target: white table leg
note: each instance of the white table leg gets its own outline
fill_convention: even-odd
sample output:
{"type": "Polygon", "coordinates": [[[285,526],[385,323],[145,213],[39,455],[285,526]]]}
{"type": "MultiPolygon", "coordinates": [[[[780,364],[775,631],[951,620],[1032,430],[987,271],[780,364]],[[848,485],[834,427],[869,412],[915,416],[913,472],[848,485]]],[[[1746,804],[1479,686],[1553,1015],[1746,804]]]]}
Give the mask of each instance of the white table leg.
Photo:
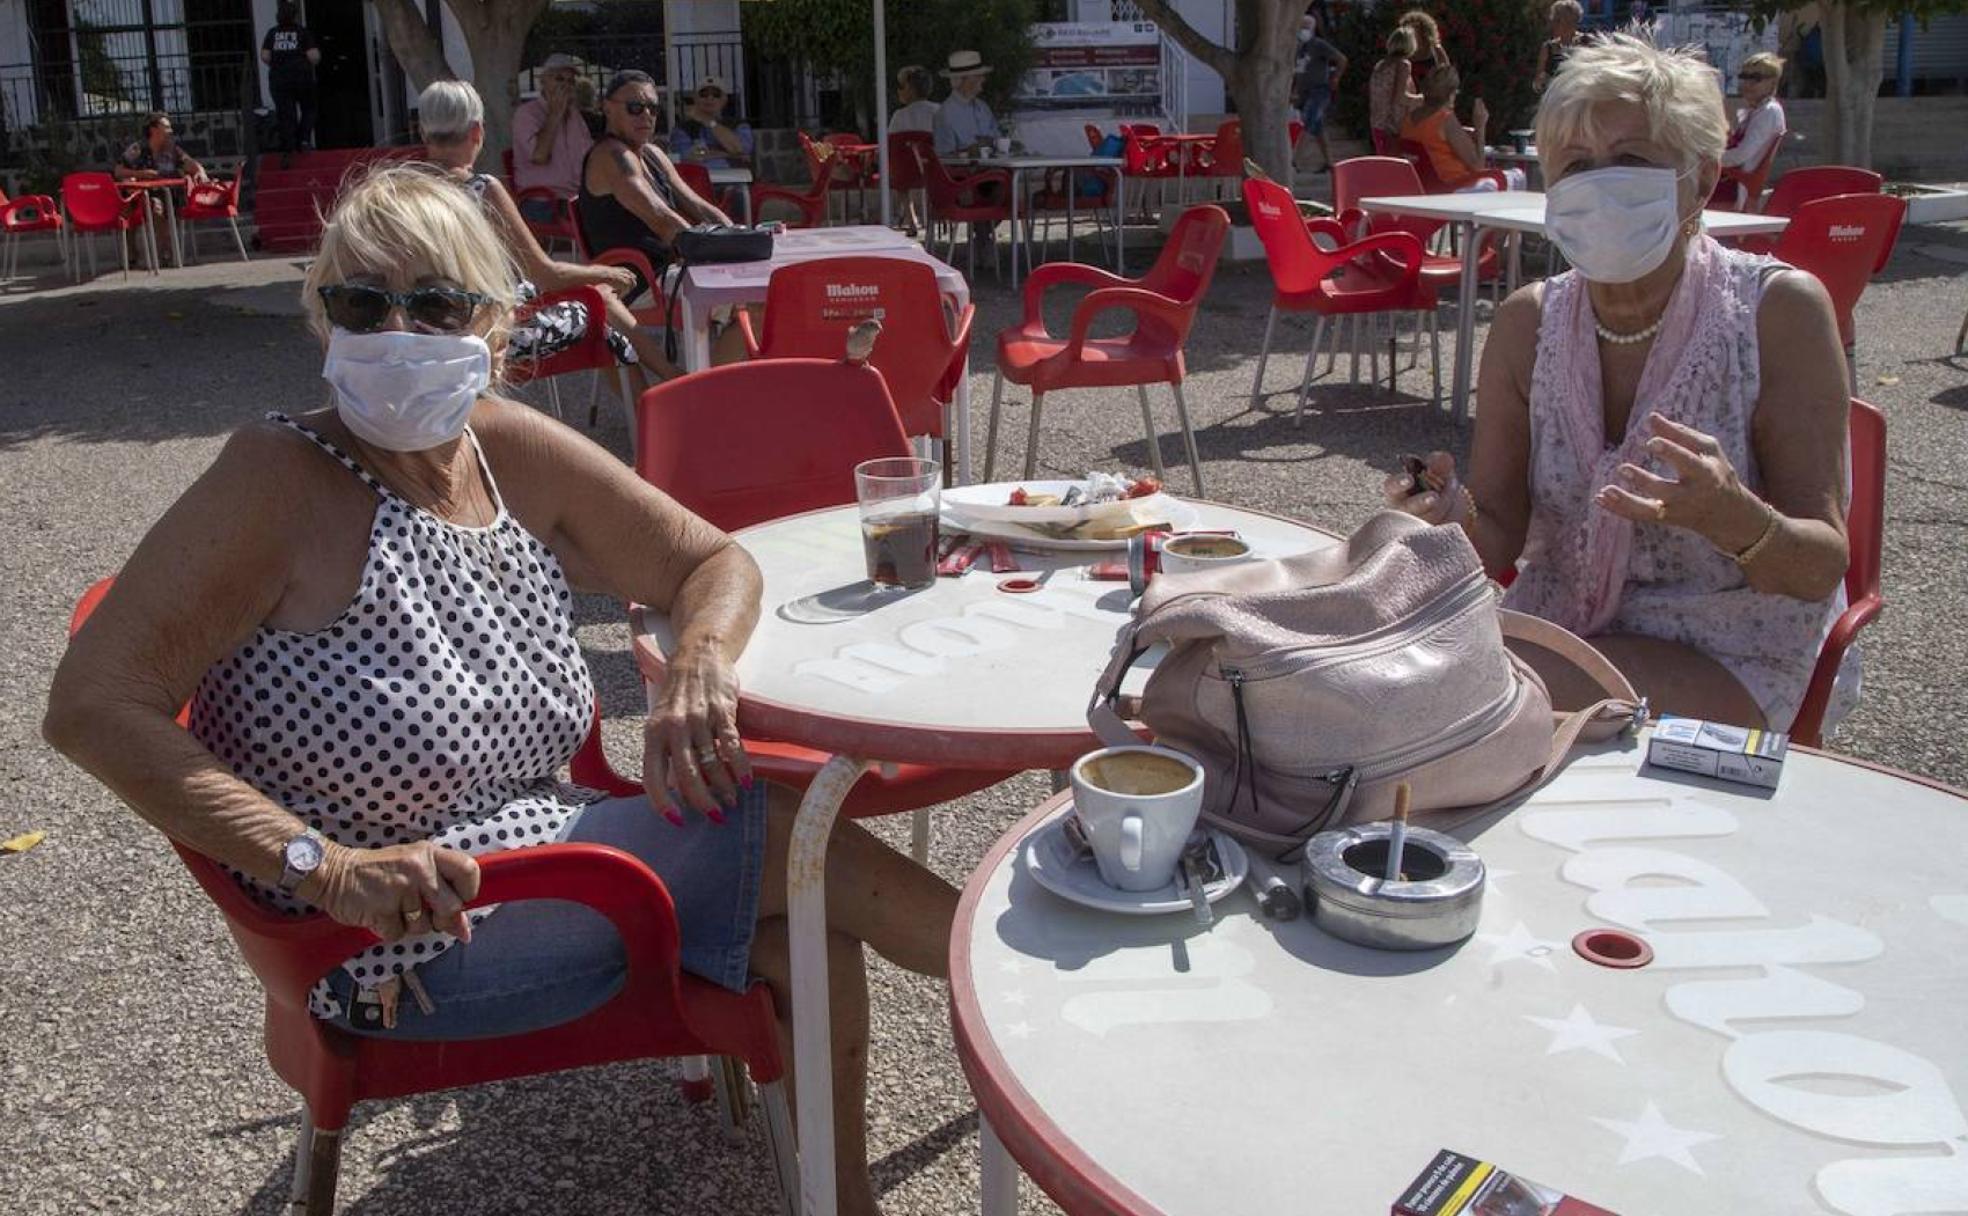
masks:
{"type": "Polygon", "coordinates": [[[836,818],[851,788],[872,765],[868,761],[835,755],[824,764],[803,795],[788,847],[788,916],[791,968],[793,1030],[802,1216],[836,1216],[835,1166],[825,883],[827,848],[836,818]]]}
{"type": "Polygon", "coordinates": [[[1067,262],[1077,261],[1074,236],[1075,228],[1076,174],[1073,167],[1067,166],[1067,241],[1068,247],[1066,257],[1067,262]]]}
{"type": "Polygon", "coordinates": [[[1023,247],[1022,232],[1019,225],[1019,197],[1022,171],[1014,166],[1010,172],[1010,218],[1012,250],[1012,288],[1015,292],[1019,288],[1020,274],[1020,253],[1023,247]]]}
{"type": "Polygon", "coordinates": [[[980,1114],[979,1128],[981,1178],[981,1216],[1015,1216],[1018,1202],[1018,1167],[986,1118],[980,1114]]]}
{"type": "Polygon", "coordinates": [[[710,366],[711,360],[709,329],[711,310],[705,309],[700,317],[691,293],[687,288],[686,277],[678,281],[674,289],[679,293],[678,310],[678,324],[682,331],[680,335],[680,352],[684,361],[683,372],[701,371],[710,366]]]}
{"type": "Polygon", "coordinates": [[[1458,224],[1462,241],[1462,262],[1458,306],[1458,335],[1452,397],[1455,421],[1459,424],[1466,422],[1469,416],[1469,400],[1473,362],[1473,336],[1478,267],[1477,232],[1474,222],[1462,221],[1458,224]]]}
{"type": "MultiPolygon", "coordinates": [[[[955,414],[954,431],[957,444],[956,482],[960,485],[971,484],[972,456],[972,434],[970,372],[966,351],[966,365],[954,388],[950,410],[955,414]]],[[[967,291],[956,300],[960,310],[970,304],[967,291]]]]}
{"type": "Polygon", "coordinates": [[[183,246],[178,243],[178,235],[175,225],[175,207],[173,191],[168,187],[159,192],[163,194],[166,219],[166,231],[170,233],[174,247],[174,267],[182,269],[185,263],[183,246]]]}
{"type": "Polygon", "coordinates": [[[1125,275],[1124,260],[1125,200],[1125,172],[1117,168],[1115,175],[1115,255],[1114,271],[1118,275],[1125,275]]]}

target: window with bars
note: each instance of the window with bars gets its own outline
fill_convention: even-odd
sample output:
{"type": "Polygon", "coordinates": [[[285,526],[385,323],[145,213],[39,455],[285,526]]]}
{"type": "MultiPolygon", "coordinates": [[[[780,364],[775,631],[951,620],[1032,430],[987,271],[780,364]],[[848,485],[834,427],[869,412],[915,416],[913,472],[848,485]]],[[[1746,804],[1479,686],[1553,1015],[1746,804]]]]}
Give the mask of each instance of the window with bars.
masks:
{"type": "Polygon", "coordinates": [[[81,118],[156,110],[178,112],[238,110],[258,102],[251,0],[30,0],[28,15],[37,108],[51,116],[81,118]]]}

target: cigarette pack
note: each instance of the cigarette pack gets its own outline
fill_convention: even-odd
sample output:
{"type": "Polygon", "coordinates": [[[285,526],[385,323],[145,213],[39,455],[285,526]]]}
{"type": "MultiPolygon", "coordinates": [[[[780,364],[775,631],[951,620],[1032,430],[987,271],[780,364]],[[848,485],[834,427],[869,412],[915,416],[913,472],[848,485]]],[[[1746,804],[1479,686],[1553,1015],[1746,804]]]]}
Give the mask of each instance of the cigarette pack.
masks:
{"type": "Polygon", "coordinates": [[[1392,1216],[1616,1216],[1615,1213],[1512,1174],[1489,1163],[1444,1148],[1394,1203],[1392,1216]]]}
{"type": "Polygon", "coordinates": [[[1648,761],[1654,765],[1766,788],[1776,788],[1789,742],[1786,734],[1668,715],[1658,720],[1649,746],[1648,761]]]}

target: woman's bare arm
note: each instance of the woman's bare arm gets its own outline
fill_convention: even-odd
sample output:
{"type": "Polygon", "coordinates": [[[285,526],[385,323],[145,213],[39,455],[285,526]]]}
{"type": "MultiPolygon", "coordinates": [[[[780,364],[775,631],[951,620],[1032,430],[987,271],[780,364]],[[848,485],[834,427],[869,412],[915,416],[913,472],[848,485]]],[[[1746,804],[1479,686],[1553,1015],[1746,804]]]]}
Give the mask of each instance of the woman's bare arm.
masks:
{"type": "Polygon", "coordinates": [[[651,172],[663,175],[682,212],[700,223],[728,225],[732,222],[723,211],[688,186],[675,166],[674,161],[660,148],[652,144],[645,147],[645,165],[651,172]]]}
{"type": "Polygon", "coordinates": [[[1486,569],[1495,572],[1511,568],[1523,551],[1531,512],[1529,397],[1541,311],[1541,285],[1533,284],[1517,290],[1498,308],[1482,352],[1477,385],[1477,411],[1469,470],[1464,481],[1478,509],[1473,520],[1465,518],[1463,525],[1482,558],[1486,569]]]}
{"type": "Polygon", "coordinates": [[[666,204],[653,188],[646,167],[633,152],[620,142],[612,140],[596,166],[603,192],[611,194],[663,241],[672,241],[680,231],[689,226],[688,219],[666,204]]]}
{"type": "Polygon", "coordinates": [[[620,268],[602,265],[578,265],[555,260],[547,254],[530,231],[510,194],[496,178],[488,179],[486,197],[494,224],[525,276],[544,292],[552,292],[583,285],[604,286],[625,292],[633,283],[632,277],[620,268]]]}
{"type": "MultiPolygon", "coordinates": [[[[1806,272],[1787,270],[1774,276],[1765,288],[1758,316],[1761,382],[1751,435],[1766,501],[1782,516],[1776,531],[1745,570],[1751,587],[1813,602],[1832,594],[1850,564],[1844,507],[1849,404],[1846,371],[1834,310],[1822,285],[1806,272]]],[[[1751,535],[1737,550],[1757,539],[1751,535]]]]}

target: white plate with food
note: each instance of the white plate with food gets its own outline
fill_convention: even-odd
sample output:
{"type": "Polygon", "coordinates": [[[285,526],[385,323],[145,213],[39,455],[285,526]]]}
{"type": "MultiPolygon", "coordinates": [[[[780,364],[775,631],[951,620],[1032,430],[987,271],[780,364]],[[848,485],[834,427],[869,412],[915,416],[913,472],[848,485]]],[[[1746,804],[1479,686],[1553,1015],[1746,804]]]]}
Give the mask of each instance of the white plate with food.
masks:
{"type": "Polygon", "coordinates": [[[1093,521],[1086,524],[1027,527],[1012,523],[972,519],[950,508],[946,501],[941,521],[944,534],[963,533],[979,538],[1003,540],[1020,549],[1067,552],[1109,552],[1126,549],[1130,533],[1157,524],[1166,524],[1171,531],[1193,530],[1199,519],[1197,511],[1187,503],[1169,496],[1162,496],[1163,508],[1133,518],[1122,517],[1111,530],[1105,521],[1093,521]]]}
{"type": "Polygon", "coordinates": [[[1153,478],[1130,479],[1097,473],[1084,479],[1001,482],[952,487],[942,491],[944,509],[974,522],[1002,522],[1027,526],[1070,526],[1111,519],[1123,521],[1165,508],[1168,498],[1153,478]]]}

